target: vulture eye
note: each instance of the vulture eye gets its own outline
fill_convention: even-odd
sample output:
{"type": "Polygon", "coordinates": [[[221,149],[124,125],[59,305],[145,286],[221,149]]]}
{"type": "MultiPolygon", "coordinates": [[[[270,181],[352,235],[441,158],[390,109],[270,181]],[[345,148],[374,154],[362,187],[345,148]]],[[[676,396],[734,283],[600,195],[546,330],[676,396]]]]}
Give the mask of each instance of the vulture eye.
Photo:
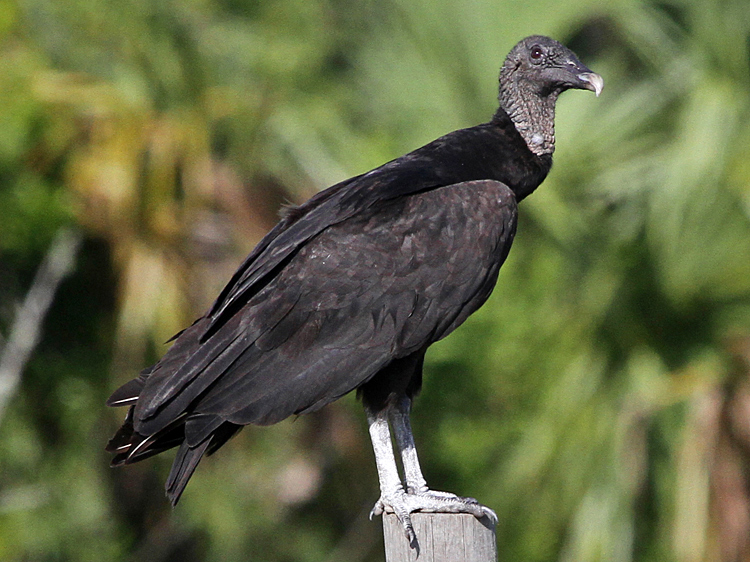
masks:
{"type": "Polygon", "coordinates": [[[538,45],[536,45],[531,48],[530,52],[530,56],[533,61],[537,62],[541,59],[544,52],[542,48],[538,45]]]}

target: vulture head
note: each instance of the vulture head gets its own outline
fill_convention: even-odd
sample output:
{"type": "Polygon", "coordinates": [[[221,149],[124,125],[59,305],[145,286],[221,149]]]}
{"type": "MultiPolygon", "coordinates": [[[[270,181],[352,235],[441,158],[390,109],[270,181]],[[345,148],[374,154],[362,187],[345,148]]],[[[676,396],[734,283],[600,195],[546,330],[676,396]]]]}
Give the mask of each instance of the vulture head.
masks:
{"type": "Polygon", "coordinates": [[[554,150],[554,116],[555,104],[560,93],[569,89],[583,89],[593,91],[598,97],[603,87],[603,79],[580,62],[574,53],[557,41],[544,36],[530,36],[517,43],[507,56],[500,73],[500,109],[510,117],[531,151],[538,155],[551,154],[554,150]]]}

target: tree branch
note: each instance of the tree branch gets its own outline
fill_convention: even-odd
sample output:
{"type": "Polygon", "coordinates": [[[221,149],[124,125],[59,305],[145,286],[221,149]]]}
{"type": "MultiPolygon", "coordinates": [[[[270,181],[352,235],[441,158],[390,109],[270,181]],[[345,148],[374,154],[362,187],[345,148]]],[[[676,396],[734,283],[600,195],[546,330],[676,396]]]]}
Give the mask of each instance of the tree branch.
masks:
{"type": "Polygon", "coordinates": [[[60,283],[72,270],[82,239],[81,233],[67,228],[61,228],[57,233],[46,255],[37,272],[30,288],[18,311],[5,345],[0,348],[0,422],[5,408],[19,385],[22,373],[34,349],[40,341],[43,322],[60,283]]]}

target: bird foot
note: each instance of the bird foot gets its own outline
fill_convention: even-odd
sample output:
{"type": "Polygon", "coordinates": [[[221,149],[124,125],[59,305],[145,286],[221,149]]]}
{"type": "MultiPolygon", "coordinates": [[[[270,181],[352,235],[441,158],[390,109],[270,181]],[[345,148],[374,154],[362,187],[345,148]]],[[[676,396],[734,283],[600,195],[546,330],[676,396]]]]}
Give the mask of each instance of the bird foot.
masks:
{"type": "Polygon", "coordinates": [[[370,519],[384,513],[394,513],[404,528],[404,532],[411,548],[416,549],[419,553],[419,547],[410,516],[412,512],[438,513],[465,513],[473,515],[479,519],[488,518],[493,525],[497,523],[498,519],[496,513],[491,509],[480,504],[475,498],[463,497],[447,492],[424,489],[425,490],[407,492],[400,490],[394,494],[382,495],[376,503],[370,513],[370,519]]]}

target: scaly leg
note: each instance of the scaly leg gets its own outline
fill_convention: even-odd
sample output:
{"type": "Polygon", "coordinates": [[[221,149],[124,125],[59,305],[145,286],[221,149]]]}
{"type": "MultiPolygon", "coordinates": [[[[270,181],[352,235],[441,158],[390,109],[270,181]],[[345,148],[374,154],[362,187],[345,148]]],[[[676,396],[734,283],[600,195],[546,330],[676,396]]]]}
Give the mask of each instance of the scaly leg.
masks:
{"type": "Polygon", "coordinates": [[[393,511],[401,523],[411,547],[418,550],[418,544],[411,520],[410,513],[417,511],[436,513],[469,513],[479,518],[488,517],[494,523],[498,522],[495,513],[472,498],[463,498],[450,493],[429,490],[423,477],[419,464],[409,421],[410,400],[405,397],[394,407],[389,407],[376,413],[365,407],[375,456],[381,491],[381,496],[371,512],[370,517],[393,511]],[[394,430],[404,469],[407,486],[406,492],[399,476],[393,449],[388,421],[389,416],[394,430]]]}
{"type": "Polygon", "coordinates": [[[369,431],[373,447],[381,492],[381,496],[370,513],[370,520],[373,516],[382,514],[385,510],[394,512],[404,528],[405,533],[411,547],[418,550],[418,544],[410,516],[411,511],[404,500],[405,494],[402,482],[399,476],[392,445],[387,416],[387,408],[376,413],[365,407],[369,427],[369,431]]]}
{"type": "Polygon", "coordinates": [[[389,417],[395,435],[396,443],[401,455],[407,493],[423,498],[426,506],[431,508],[422,508],[420,511],[458,513],[468,513],[480,518],[487,516],[493,523],[497,523],[497,517],[494,511],[487,507],[482,505],[474,498],[462,497],[449,492],[430,490],[427,485],[422,473],[410,424],[410,418],[411,400],[404,395],[398,400],[393,408],[389,410],[389,417]]]}

